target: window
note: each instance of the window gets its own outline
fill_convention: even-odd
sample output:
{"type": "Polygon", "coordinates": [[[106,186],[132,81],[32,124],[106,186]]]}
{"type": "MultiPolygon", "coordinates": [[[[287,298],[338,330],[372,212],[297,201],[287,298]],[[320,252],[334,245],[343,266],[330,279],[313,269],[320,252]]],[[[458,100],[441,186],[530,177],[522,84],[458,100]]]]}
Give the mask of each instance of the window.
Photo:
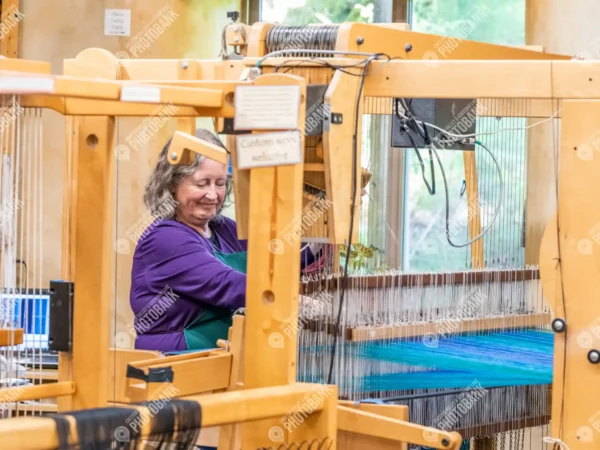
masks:
{"type": "Polygon", "coordinates": [[[303,25],[319,23],[341,23],[347,21],[372,23],[377,22],[391,22],[391,6],[392,0],[318,0],[261,0],[261,21],[276,22],[289,25],[303,25]]]}
{"type": "MultiPolygon", "coordinates": [[[[436,195],[430,195],[424,183],[420,164],[415,151],[405,150],[405,169],[403,237],[403,270],[408,271],[442,271],[461,270],[472,267],[471,246],[456,249],[447,242],[445,228],[445,193],[440,169],[434,156],[436,195]]],[[[525,0],[481,0],[475,4],[468,0],[413,0],[410,22],[412,30],[445,36],[505,45],[525,45],[525,0]]],[[[501,212],[483,241],[484,267],[521,266],[524,260],[524,249],[522,245],[522,232],[524,221],[526,138],[525,132],[516,131],[483,137],[482,142],[496,155],[506,179],[501,212]]],[[[468,221],[468,205],[474,205],[465,189],[465,157],[463,151],[441,151],[440,156],[448,182],[451,237],[454,244],[463,244],[469,240],[468,221]]],[[[480,212],[482,230],[489,224],[498,204],[500,189],[497,172],[492,160],[482,147],[476,146],[475,155],[478,178],[479,200],[475,208],[480,212]]],[[[526,119],[485,117],[476,119],[477,132],[523,127],[526,119]]],[[[431,182],[428,151],[420,150],[426,169],[426,177],[431,182]]]]}

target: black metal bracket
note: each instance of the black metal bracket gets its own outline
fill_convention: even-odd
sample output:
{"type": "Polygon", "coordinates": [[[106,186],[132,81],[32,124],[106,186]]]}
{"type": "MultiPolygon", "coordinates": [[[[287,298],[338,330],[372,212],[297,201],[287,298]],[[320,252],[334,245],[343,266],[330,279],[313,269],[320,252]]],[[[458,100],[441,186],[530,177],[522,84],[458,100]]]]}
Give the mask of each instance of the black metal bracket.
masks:
{"type": "Polygon", "coordinates": [[[72,348],[72,335],[73,323],[74,301],[74,283],[62,281],[50,281],[49,331],[48,346],[51,351],[71,352],[72,348]]]}
{"type": "Polygon", "coordinates": [[[129,378],[138,379],[147,382],[155,382],[159,383],[164,382],[172,383],[174,378],[174,373],[171,367],[159,368],[149,368],[147,376],[142,369],[134,367],[127,365],[126,377],[129,378]]]}
{"type": "Polygon", "coordinates": [[[343,114],[341,113],[331,113],[331,123],[336,125],[343,124],[343,114]]]}

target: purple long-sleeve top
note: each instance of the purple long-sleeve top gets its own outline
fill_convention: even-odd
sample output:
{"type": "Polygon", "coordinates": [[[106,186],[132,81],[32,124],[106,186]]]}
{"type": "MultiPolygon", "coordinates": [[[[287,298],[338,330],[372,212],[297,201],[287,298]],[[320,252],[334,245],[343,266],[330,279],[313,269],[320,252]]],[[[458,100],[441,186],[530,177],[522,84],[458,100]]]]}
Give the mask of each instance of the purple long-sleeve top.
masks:
{"type": "MultiPolygon", "coordinates": [[[[228,309],[232,312],[245,306],[246,275],[226,265],[214,256],[215,247],[213,243],[189,226],[172,219],[165,219],[154,222],[144,233],[135,250],[133,261],[130,296],[130,303],[135,316],[134,324],[137,336],[134,348],[167,352],[187,350],[183,330],[205,310],[206,305],[228,309]]],[[[237,239],[236,223],[228,218],[222,217],[210,225],[219,242],[219,251],[223,253],[247,252],[247,241],[237,239]]],[[[314,258],[310,252],[302,254],[302,266],[312,263],[314,258]]]]}

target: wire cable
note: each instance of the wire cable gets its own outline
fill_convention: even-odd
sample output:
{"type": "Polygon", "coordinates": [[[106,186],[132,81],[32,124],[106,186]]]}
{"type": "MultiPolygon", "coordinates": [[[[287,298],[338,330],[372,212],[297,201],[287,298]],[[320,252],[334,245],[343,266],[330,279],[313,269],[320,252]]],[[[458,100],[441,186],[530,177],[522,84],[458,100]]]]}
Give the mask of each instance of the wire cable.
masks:
{"type": "Polygon", "coordinates": [[[450,212],[449,201],[449,191],[446,177],[442,162],[436,148],[432,145],[428,146],[433,150],[441,170],[445,191],[445,208],[446,206],[445,223],[446,235],[448,243],[455,248],[460,248],[468,246],[485,235],[494,223],[501,209],[504,186],[503,178],[499,164],[492,152],[483,144],[479,141],[474,142],[485,150],[486,150],[491,157],[497,169],[500,185],[500,191],[498,205],[491,221],[485,229],[476,237],[463,244],[457,244],[453,243],[450,237],[449,226],[449,216],[450,212]]]}
{"type": "MultiPolygon", "coordinates": [[[[549,121],[555,118],[561,111],[559,108],[553,115],[547,118],[529,125],[523,127],[519,127],[507,128],[498,130],[491,132],[482,132],[467,134],[455,134],[445,130],[435,125],[430,123],[416,120],[420,123],[434,129],[448,136],[456,138],[472,138],[480,136],[492,135],[497,134],[501,132],[508,131],[521,131],[529,129],[549,121]]],[[[406,119],[410,119],[405,116],[398,111],[396,112],[406,119]]]]}
{"type": "Polygon", "coordinates": [[[334,55],[346,55],[359,56],[372,57],[376,54],[372,53],[362,52],[351,52],[335,50],[327,50],[305,49],[286,49],[282,50],[278,50],[267,54],[260,58],[256,63],[256,67],[260,67],[261,65],[266,59],[274,57],[278,55],[287,54],[302,53],[306,54],[306,53],[334,55]]]}

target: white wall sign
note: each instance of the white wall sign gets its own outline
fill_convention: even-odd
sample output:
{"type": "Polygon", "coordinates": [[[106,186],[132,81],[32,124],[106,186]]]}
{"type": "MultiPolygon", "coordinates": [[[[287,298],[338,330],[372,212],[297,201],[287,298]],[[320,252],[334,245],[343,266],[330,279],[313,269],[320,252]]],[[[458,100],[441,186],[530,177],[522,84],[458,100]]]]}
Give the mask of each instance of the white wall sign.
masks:
{"type": "Polygon", "coordinates": [[[277,129],[286,130],[298,128],[298,118],[300,99],[300,86],[237,86],[235,94],[235,105],[234,130],[268,130],[277,129]]]}
{"type": "Polygon", "coordinates": [[[242,135],[237,135],[238,165],[238,169],[247,169],[259,167],[297,164],[301,162],[302,157],[301,140],[299,131],[288,131],[290,132],[267,133],[262,134],[242,135]]]}
{"type": "Polygon", "coordinates": [[[104,35],[109,36],[130,36],[131,28],[131,10],[125,9],[105,9],[104,35]]]}

